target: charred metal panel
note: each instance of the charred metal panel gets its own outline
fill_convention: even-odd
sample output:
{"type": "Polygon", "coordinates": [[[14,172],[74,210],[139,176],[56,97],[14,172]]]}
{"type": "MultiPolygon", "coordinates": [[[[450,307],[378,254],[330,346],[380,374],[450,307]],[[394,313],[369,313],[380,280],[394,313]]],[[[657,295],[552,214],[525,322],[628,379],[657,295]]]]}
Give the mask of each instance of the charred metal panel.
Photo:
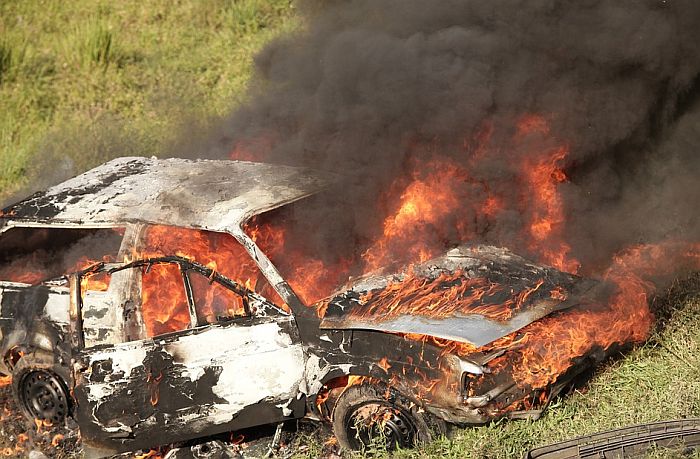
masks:
{"type": "Polygon", "coordinates": [[[31,286],[8,283],[0,283],[1,294],[0,299],[0,333],[2,340],[0,347],[0,372],[11,373],[11,369],[5,367],[4,357],[12,347],[19,346],[27,352],[43,351],[53,356],[55,362],[67,366],[70,359],[70,345],[67,339],[68,333],[68,321],[69,293],[67,288],[43,286],[45,285],[31,286]]]}
{"type": "Polygon", "coordinates": [[[82,301],[82,309],[83,331],[85,346],[91,347],[103,344],[116,344],[121,341],[122,337],[119,332],[122,327],[117,322],[116,300],[112,292],[106,291],[93,291],[89,290],[84,293],[82,301]]]}
{"type": "Polygon", "coordinates": [[[225,325],[203,327],[173,334],[160,339],[141,341],[86,351],[82,354],[75,393],[78,404],[78,416],[85,442],[100,449],[123,451],[162,444],[301,416],[305,400],[299,390],[303,378],[305,356],[301,344],[295,342],[291,317],[273,319],[241,319],[225,325]]]}
{"type": "MultiPolygon", "coordinates": [[[[88,290],[81,289],[81,309],[83,325],[83,337],[86,347],[120,343],[124,341],[127,326],[131,326],[130,332],[134,335],[134,339],[144,338],[139,331],[134,330],[133,321],[137,318],[134,314],[134,308],[130,308],[140,296],[140,283],[141,271],[136,269],[126,269],[118,272],[109,272],[109,284],[106,291],[88,290]],[[132,313],[132,317],[126,316],[132,313]]],[[[140,320],[140,308],[136,308],[139,312],[138,317],[140,320]]],[[[102,273],[107,271],[97,270],[102,273]]],[[[117,267],[121,264],[113,264],[117,267]]]]}
{"type": "Polygon", "coordinates": [[[437,407],[446,407],[450,411],[459,412],[454,416],[459,418],[462,401],[462,390],[461,384],[462,370],[457,362],[449,355],[445,355],[442,349],[425,342],[407,339],[402,336],[373,331],[351,330],[325,330],[318,336],[318,341],[310,346],[306,369],[306,390],[309,395],[307,408],[314,418],[322,418],[328,415],[316,403],[316,395],[325,390],[326,384],[349,375],[373,378],[372,381],[382,381],[385,385],[393,387],[418,405],[435,414],[441,413],[437,407]]]}
{"type": "Polygon", "coordinates": [[[306,169],[286,166],[237,161],[166,159],[162,160],[137,157],[126,157],[116,159],[2,210],[7,225],[38,223],[85,225],[109,225],[139,222],[221,231],[229,231],[238,227],[253,215],[270,210],[314,193],[328,185],[328,175],[306,169]]]}
{"type": "MultiPolygon", "coordinates": [[[[412,274],[373,275],[358,280],[346,291],[337,295],[331,299],[321,325],[321,329],[363,329],[402,333],[414,333],[470,343],[478,347],[486,345],[523,327],[553,312],[592,300],[586,296],[596,283],[546,267],[535,265],[503,249],[485,246],[469,247],[454,248],[446,255],[413,267],[412,274]],[[471,297],[466,297],[464,307],[442,314],[423,308],[402,314],[391,314],[388,308],[377,308],[375,304],[376,295],[391,286],[405,281],[410,275],[427,282],[443,282],[434,289],[447,292],[475,279],[482,281],[485,291],[471,297]],[[509,314],[502,318],[490,317],[479,311],[497,306],[500,312],[504,310],[509,314]]],[[[399,301],[406,304],[417,298],[408,296],[399,301]]]]}

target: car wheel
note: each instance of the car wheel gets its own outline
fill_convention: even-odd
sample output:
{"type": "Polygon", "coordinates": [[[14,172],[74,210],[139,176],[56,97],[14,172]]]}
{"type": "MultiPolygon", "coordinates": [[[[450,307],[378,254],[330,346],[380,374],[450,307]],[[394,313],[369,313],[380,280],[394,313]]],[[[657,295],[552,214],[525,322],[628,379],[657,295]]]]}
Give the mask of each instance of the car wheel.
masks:
{"type": "Polygon", "coordinates": [[[374,445],[390,451],[399,448],[409,448],[417,444],[430,441],[435,433],[444,433],[444,422],[433,418],[425,412],[420,412],[416,405],[396,391],[380,385],[361,384],[348,387],[340,396],[333,411],[333,429],[341,447],[361,452],[374,445]]]}
{"type": "Polygon", "coordinates": [[[40,362],[34,362],[30,359],[22,358],[15,367],[13,374],[14,395],[22,412],[31,421],[40,420],[56,425],[62,423],[69,414],[70,402],[66,383],[59,375],[60,370],[53,365],[40,362]]]}

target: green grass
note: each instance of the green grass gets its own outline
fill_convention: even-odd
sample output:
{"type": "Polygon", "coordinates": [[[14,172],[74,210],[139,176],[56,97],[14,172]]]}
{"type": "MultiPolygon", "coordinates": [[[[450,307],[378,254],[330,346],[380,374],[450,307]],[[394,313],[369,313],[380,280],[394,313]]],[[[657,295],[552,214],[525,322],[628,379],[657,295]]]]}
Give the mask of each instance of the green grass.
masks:
{"type": "Polygon", "coordinates": [[[297,16],[289,0],[185,0],[177,2],[73,0],[67,1],[0,2],[0,201],[23,186],[33,177],[32,172],[51,164],[48,159],[62,158],[54,174],[87,168],[109,157],[122,154],[157,155],[167,154],[169,143],[175,133],[186,128],[185,120],[203,120],[227,112],[245,97],[245,87],[250,78],[253,55],[270,39],[297,27],[297,16]]]}

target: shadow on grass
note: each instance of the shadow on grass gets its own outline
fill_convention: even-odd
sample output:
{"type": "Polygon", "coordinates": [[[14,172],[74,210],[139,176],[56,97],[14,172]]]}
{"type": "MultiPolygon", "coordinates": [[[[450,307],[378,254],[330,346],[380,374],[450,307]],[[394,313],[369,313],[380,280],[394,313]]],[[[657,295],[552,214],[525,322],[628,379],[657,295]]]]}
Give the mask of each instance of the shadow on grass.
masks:
{"type": "Polygon", "coordinates": [[[695,272],[686,277],[674,280],[670,286],[650,299],[650,307],[656,318],[654,333],[651,340],[657,340],[659,335],[667,329],[673,323],[673,319],[679,311],[685,311],[689,304],[700,302],[700,272],[695,272]]]}

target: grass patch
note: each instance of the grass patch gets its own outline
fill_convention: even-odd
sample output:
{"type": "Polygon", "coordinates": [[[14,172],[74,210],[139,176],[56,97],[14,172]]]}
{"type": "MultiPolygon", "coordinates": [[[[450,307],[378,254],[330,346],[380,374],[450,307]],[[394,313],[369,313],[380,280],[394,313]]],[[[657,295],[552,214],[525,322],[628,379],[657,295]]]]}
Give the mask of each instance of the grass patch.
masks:
{"type": "Polygon", "coordinates": [[[93,20],[86,25],[80,25],[64,44],[66,60],[72,61],[75,67],[82,67],[88,70],[99,68],[106,70],[110,64],[114,64],[119,65],[121,60],[115,44],[115,35],[113,31],[103,23],[97,20],[93,20]]]}
{"type": "Polygon", "coordinates": [[[0,82],[6,79],[11,69],[13,57],[13,52],[12,48],[10,44],[6,42],[0,42],[0,82]]]}
{"type": "MultiPolygon", "coordinates": [[[[113,2],[104,0],[73,0],[68,2],[0,2],[0,202],[26,185],[36,189],[51,181],[36,172],[56,159],[72,166],[65,173],[73,174],[112,157],[126,154],[167,155],[171,140],[180,130],[187,129],[186,120],[201,121],[227,112],[244,97],[255,53],[272,38],[295,29],[299,23],[290,0],[187,0],[165,3],[154,0],[113,2]]],[[[48,174],[57,180],[64,175],[48,174]]]]}

